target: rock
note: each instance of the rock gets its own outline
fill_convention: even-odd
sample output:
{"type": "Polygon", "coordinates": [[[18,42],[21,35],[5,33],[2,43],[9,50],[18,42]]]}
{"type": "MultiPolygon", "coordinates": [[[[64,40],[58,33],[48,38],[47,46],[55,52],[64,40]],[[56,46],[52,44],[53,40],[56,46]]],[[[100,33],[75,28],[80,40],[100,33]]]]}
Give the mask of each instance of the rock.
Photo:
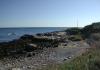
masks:
{"type": "Polygon", "coordinates": [[[31,52],[37,49],[38,48],[36,44],[29,44],[25,46],[25,51],[30,52],[31,52]]]}
{"type": "Polygon", "coordinates": [[[31,39],[35,37],[32,35],[24,35],[19,38],[21,39],[31,39]]]}
{"type": "Polygon", "coordinates": [[[12,68],[12,70],[23,70],[20,68],[12,68]]]}
{"type": "Polygon", "coordinates": [[[33,68],[31,66],[27,66],[28,70],[29,69],[33,68]]]}
{"type": "Polygon", "coordinates": [[[69,60],[67,59],[69,58],[64,58],[64,60],[63,61],[69,60]]]}
{"type": "Polygon", "coordinates": [[[73,57],[69,56],[66,58],[70,59],[73,57]]]}

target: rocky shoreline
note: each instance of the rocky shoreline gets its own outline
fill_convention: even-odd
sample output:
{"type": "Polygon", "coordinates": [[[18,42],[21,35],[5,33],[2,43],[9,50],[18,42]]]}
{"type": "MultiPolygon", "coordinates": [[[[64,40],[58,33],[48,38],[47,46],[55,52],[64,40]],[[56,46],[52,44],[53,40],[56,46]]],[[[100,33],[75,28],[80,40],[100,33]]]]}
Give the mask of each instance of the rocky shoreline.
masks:
{"type": "MultiPolygon", "coordinates": [[[[86,48],[90,48],[91,45],[93,45],[90,39],[89,38],[92,34],[96,33],[92,38],[97,39],[98,39],[99,35],[97,36],[97,32],[94,32],[100,29],[94,29],[96,28],[91,29],[91,28],[86,26],[86,27],[82,28],[84,29],[74,28],[68,29],[64,31],[59,31],[43,33],[39,33],[35,35],[24,35],[22,36],[18,39],[12,40],[14,41],[4,42],[0,43],[0,70],[36,70],[40,68],[44,67],[49,64],[59,64],[59,62],[62,62],[76,57],[83,53],[88,49],[86,48]],[[89,41],[87,40],[88,38],[89,40],[89,41]],[[85,30],[85,34],[84,32],[85,30]],[[89,31],[86,31],[87,30],[89,31]]],[[[93,26],[91,25],[91,27],[95,27],[93,26]]],[[[94,40],[93,42],[95,42],[94,40]]]]}
{"type": "Polygon", "coordinates": [[[81,48],[79,49],[75,47],[78,47],[80,45],[79,42],[75,43],[70,40],[68,40],[68,36],[67,32],[63,31],[57,31],[53,32],[41,33],[34,35],[24,35],[22,36],[18,39],[8,42],[6,42],[0,43],[0,55],[1,57],[0,62],[1,70],[6,70],[4,69],[8,70],[10,70],[8,69],[13,70],[13,68],[19,68],[21,70],[30,70],[40,68],[49,64],[62,62],[62,61],[72,58],[73,55],[75,55],[74,53],[81,49],[81,48]],[[74,48],[70,49],[70,46],[74,48]],[[69,50],[68,48],[69,46],[69,50]],[[35,66],[36,64],[36,68],[35,66]]]}
{"type": "Polygon", "coordinates": [[[46,48],[53,47],[58,47],[59,43],[63,40],[61,39],[63,38],[59,37],[63,35],[56,36],[58,35],[52,35],[51,37],[51,34],[58,34],[56,33],[51,32],[51,33],[46,34],[48,33],[44,33],[44,36],[42,33],[40,37],[39,34],[35,35],[24,35],[22,36],[18,39],[12,40],[14,41],[0,43],[0,52],[4,54],[0,54],[0,56],[3,56],[1,57],[6,56],[17,54],[25,54],[27,52],[31,52],[35,50],[40,50],[46,47],[46,48]]]}

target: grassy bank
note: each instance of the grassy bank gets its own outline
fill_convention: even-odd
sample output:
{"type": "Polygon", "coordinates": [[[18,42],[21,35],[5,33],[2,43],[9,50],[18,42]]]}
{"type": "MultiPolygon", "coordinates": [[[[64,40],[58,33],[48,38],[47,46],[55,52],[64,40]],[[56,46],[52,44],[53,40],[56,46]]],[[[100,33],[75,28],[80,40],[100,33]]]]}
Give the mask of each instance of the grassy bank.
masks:
{"type": "Polygon", "coordinates": [[[55,65],[51,64],[53,65],[49,65],[46,67],[47,68],[42,70],[100,70],[100,49],[90,49],[89,51],[76,58],[70,62],[66,62],[63,64],[59,65],[55,65]]]}

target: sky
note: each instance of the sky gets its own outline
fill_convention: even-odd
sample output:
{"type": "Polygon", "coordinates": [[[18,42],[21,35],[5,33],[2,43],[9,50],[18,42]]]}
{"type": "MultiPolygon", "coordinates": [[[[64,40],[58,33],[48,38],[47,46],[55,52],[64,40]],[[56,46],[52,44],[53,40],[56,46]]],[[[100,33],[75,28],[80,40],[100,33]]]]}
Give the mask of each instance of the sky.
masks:
{"type": "Polygon", "coordinates": [[[99,22],[100,20],[100,0],[0,0],[0,27],[76,27],[78,23],[79,28],[80,27],[83,27],[90,24],[94,22],[99,22]]]}

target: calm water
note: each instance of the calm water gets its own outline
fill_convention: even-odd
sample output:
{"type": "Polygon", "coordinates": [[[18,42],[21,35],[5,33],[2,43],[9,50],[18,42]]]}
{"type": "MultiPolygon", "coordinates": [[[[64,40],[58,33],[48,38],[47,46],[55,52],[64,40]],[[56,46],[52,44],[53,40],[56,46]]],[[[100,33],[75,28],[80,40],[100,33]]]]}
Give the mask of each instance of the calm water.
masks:
{"type": "Polygon", "coordinates": [[[33,34],[46,32],[59,31],[66,29],[67,28],[57,27],[39,27],[41,28],[37,27],[33,27],[35,28],[0,28],[0,42],[10,41],[14,39],[16,39],[25,34],[33,35],[33,34]]]}

